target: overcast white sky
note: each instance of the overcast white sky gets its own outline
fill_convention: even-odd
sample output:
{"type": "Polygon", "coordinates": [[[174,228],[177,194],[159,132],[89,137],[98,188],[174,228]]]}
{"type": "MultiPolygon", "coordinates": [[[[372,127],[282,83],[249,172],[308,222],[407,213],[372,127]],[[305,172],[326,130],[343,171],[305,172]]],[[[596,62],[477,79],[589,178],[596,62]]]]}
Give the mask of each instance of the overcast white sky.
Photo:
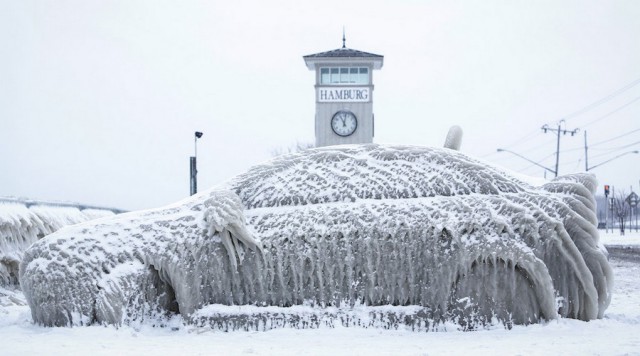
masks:
{"type": "MultiPolygon", "coordinates": [[[[581,128],[579,135],[562,137],[560,174],[584,170],[584,129],[592,146],[589,159],[590,167],[640,146],[640,1],[331,1],[22,1],[0,0],[0,196],[22,196],[37,199],[65,200],[130,209],[148,208],[167,204],[189,195],[189,156],[193,154],[193,131],[205,132],[198,144],[199,187],[201,191],[268,159],[276,149],[314,140],[314,75],[304,65],[302,55],[340,48],[343,24],[346,28],[347,47],[384,55],[384,68],[374,72],[375,142],[442,146],[448,128],[455,123],[464,129],[462,151],[532,176],[543,176],[543,170],[509,153],[494,153],[498,147],[507,148],[553,169],[556,137],[539,129],[544,123],[554,126],[565,117],[567,129],[581,128]],[[573,114],[606,97],[606,101],[577,115],[573,114]]],[[[640,191],[640,155],[628,155],[594,169],[602,184],[640,191]]]]}

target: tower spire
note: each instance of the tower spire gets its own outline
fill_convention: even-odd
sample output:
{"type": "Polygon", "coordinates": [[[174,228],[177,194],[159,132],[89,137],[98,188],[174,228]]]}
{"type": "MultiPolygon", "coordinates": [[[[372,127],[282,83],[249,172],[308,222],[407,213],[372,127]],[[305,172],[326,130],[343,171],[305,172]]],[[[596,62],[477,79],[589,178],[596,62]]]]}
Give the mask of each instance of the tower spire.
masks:
{"type": "Polygon", "coordinates": [[[345,28],[343,25],[343,39],[342,37],[343,44],[342,48],[346,48],[346,41],[345,32],[345,28]]]}

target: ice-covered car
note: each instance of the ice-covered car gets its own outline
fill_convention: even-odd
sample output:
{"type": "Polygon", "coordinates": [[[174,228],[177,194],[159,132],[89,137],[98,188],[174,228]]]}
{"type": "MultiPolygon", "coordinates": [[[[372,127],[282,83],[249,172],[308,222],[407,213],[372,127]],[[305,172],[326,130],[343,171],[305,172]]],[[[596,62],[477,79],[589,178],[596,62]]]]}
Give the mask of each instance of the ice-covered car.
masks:
{"type": "Polygon", "coordinates": [[[598,243],[594,199],[595,177],[585,174],[564,176],[540,185],[531,184],[505,171],[451,149],[370,144],[319,148],[278,157],[208,191],[163,208],[119,215],[62,229],[35,243],[26,253],[20,267],[20,280],[35,322],[46,325],[118,324],[144,318],[154,312],[181,314],[186,321],[226,329],[263,329],[288,324],[303,328],[335,323],[366,326],[406,326],[425,330],[449,321],[469,329],[486,323],[529,324],[562,316],[586,320],[602,317],[611,299],[612,275],[604,247],[598,243]]]}

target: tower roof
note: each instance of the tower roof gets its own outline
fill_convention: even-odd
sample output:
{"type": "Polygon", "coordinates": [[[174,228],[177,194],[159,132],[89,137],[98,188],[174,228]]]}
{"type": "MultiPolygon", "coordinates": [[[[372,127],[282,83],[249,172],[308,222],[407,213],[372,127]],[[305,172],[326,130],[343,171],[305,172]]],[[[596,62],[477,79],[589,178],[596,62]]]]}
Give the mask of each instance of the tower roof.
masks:
{"type": "Polygon", "coordinates": [[[374,69],[380,69],[382,66],[384,56],[367,52],[357,50],[344,47],[338,49],[302,56],[308,68],[311,70],[315,69],[316,63],[340,63],[346,60],[364,63],[371,63],[374,69]]]}
{"type": "Polygon", "coordinates": [[[333,50],[304,56],[305,59],[312,58],[334,58],[338,57],[343,58],[350,58],[354,57],[363,58],[363,57],[368,58],[383,58],[383,56],[381,55],[370,53],[348,48],[345,47],[333,50]]]}

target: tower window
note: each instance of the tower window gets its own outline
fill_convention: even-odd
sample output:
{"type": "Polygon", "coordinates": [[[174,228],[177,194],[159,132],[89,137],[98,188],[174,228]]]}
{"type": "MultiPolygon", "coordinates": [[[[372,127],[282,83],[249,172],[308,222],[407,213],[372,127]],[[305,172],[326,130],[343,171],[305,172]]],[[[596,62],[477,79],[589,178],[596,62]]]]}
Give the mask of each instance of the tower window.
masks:
{"type": "Polygon", "coordinates": [[[321,68],[321,83],[330,83],[330,75],[329,68],[321,68]]]}
{"type": "Polygon", "coordinates": [[[359,84],[369,84],[369,68],[365,67],[326,67],[320,69],[320,84],[340,85],[359,84]]]}
{"type": "Polygon", "coordinates": [[[331,84],[339,84],[340,82],[340,77],[339,68],[331,68],[331,84]]]}
{"type": "Polygon", "coordinates": [[[348,84],[350,83],[349,72],[349,68],[340,68],[340,83],[344,84],[348,84]]]}
{"type": "Polygon", "coordinates": [[[359,68],[359,74],[358,79],[359,77],[359,82],[363,84],[367,84],[369,83],[369,79],[368,68],[364,67],[366,68],[359,68]]]}

